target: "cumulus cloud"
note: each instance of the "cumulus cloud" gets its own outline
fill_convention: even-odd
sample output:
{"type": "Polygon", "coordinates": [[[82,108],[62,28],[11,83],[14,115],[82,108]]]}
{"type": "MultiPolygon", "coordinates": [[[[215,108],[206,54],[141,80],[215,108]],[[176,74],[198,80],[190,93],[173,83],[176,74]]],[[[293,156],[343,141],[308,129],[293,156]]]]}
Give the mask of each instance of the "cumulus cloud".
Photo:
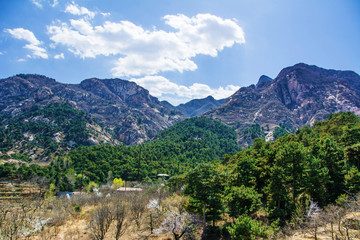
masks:
{"type": "Polygon", "coordinates": [[[58,54],[54,56],[54,59],[64,59],[64,54],[62,53],[60,54],[58,54]]]}
{"type": "Polygon", "coordinates": [[[33,52],[32,53],[32,55],[28,55],[28,57],[33,58],[39,58],[38,57],[46,59],[48,58],[48,53],[47,55],[46,49],[39,46],[40,44],[41,46],[42,42],[38,40],[32,32],[26,29],[22,28],[17,28],[13,29],[6,29],[3,31],[7,32],[17,39],[22,40],[24,40],[30,42],[23,47],[33,52]]]}
{"type": "MultiPolygon", "coordinates": [[[[60,44],[68,47],[69,51],[82,58],[95,58],[100,55],[108,56],[111,55],[118,58],[114,63],[112,70],[113,76],[122,77],[152,75],[167,71],[193,71],[197,69],[197,65],[192,58],[200,54],[216,57],[219,51],[237,44],[245,43],[244,33],[241,27],[233,20],[225,19],[209,14],[199,14],[191,18],[181,14],[178,15],[167,15],[163,18],[166,24],[173,28],[173,31],[167,31],[154,29],[148,30],[131,22],[127,21],[113,22],[107,21],[103,24],[98,26],[93,26],[89,19],[84,18],[77,20],[72,19],[69,23],[62,22],[48,26],[48,32],[52,41],[56,44],[60,44]]],[[[84,15],[92,17],[96,14],[84,8],[80,7],[73,2],[67,6],[66,11],[75,15],[84,15]]]]}
{"type": "Polygon", "coordinates": [[[95,18],[93,17],[97,14],[96,13],[91,11],[84,7],[81,7],[74,2],[70,3],[72,4],[68,4],[65,10],[65,12],[69,13],[73,15],[85,15],[91,18],[95,18]]]}
{"type": "Polygon", "coordinates": [[[170,102],[175,105],[189,101],[192,99],[199,99],[204,98],[210,95],[217,99],[222,99],[230,96],[234,93],[240,88],[239,86],[229,85],[225,87],[212,88],[205,84],[195,83],[188,87],[183,85],[179,85],[170,81],[166,78],[161,76],[147,76],[140,78],[133,78],[130,80],[134,82],[148,90],[149,90],[150,94],[162,100],[166,100],[170,102]]]}

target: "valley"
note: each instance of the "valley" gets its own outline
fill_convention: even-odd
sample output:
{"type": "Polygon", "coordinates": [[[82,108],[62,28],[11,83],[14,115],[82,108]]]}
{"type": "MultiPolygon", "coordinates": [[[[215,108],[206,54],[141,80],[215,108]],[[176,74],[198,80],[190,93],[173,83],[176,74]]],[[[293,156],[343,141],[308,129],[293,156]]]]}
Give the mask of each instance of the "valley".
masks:
{"type": "Polygon", "coordinates": [[[360,175],[359,169],[360,143],[360,77],[355,72],[330,70],[304,64],[297,64],[282,70],[276,78],[260,77],[258,84],[241,88],[227,99],[219,100],[210,97],[175,106],[151,96],[147,90],[129,81],[118,79],[88,79],[78,84],[61,84],[46,76],[23,74],[0,80],[0,141],[1,211],[0,232],[4,239],[20,238],[39,239],[118,239],[168,239],[243,239],[266,238],[271,239],[312,238],[316,235],[337,238],[358,238],[360,175]],[[127,186],[142,189],[135,193],[117,190],[127,186]],[[161,174],[169,175],[169,179],[163,179],[161,174]],[[70,196],[63,198],[56,196],[66,194],[70,196]]]}

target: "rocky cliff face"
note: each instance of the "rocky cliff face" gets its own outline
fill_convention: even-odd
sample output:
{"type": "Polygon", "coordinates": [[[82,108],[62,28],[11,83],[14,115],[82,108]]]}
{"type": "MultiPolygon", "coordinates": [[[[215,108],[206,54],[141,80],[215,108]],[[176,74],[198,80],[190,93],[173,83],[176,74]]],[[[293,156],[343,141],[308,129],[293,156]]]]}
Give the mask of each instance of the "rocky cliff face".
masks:
{"type": "Polygon", "coordinates": [[[344,71],[328,70],[300,63],[294,66],[283,69],[273,81],[263,81],[255,87],[254,85],[239,89],[235,94],[230,97],[226,103],[213,110],[208,111],[205,115],[210,117],[219,119],[223,122],[236,128],[239,135],[239,141],[244,148],[249,144],[251,144],[251,140],[243,141],[242,131],[258,123],[263,129],[268,139],[271,139],[271,135],[275,127],[282,125],[295,129],[305,125],[311,125],[317,120],[322,120],[331,113],[342,111],[351,111],[360,116],[360,76],[352,71],[344,71]]]}
{"type": "MultiPolygon", "coordinates": [[[[98,79],[94,78],[85,80],[80,83],[75,85],[58,83],[53,79],[38,75],[29,75],[21,74],[9,78],[0,80],[0,114],[13,117],[21,115],[25,109],[29,109],[35,105],[45,107],[50,104],[58,102],[67,102],[75,108],[82,110],[89,114],[94,119],[97,124],[93,128],[99,130],[99,126],[108,129],[112,134],[114,139],[109,140],[109,136],[104,137],[103,142],[109,142],[113,143],[118,141],[128,145],[137,144],[141,143],[145,140],[151,139],[156,133],[185,118],[179,111],[169,108],[150,95],[148,91],[132,82],[119,79],[98,79]]],[[[97,130],[97,135],[102,134],[97,130]]]]}

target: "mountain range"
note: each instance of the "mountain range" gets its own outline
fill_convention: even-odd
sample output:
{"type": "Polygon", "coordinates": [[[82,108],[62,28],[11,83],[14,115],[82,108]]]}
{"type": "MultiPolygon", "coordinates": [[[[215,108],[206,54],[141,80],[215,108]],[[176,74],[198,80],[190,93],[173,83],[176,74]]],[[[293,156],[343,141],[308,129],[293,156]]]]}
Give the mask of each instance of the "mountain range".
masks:
{"type": "Polygon", "coordinates": [[[34,105],[48,106],[50,103],[66,101],[76,108],[88,113],[101,125],[113,131],[117,140],[126,144],[138,144],[153,137],[160,131],[185,118],[179,111],[165,107],[157,98],[151,96],[148,91],[132,82],[119,79],[105,79],[101,80],[96,78],[88,79],[83,81],[79,84],[62,84],[44,76],[36,75],[27,75],[21,74],[9,78],[0,80],[0,95],[2,100],[0,104],[0,112],[3,114],[9,114],[15,116],[34,105]]]}
{"type": "Polygon", "coordinates": [[[161,101],[150,95],[149,91],[139,86],[135,83],[120,79],[101,79],[93,78],[85,80],[78,84],[62,84],[53,79],[41,75],[29,74],[19,74],[15,76],[0,80],[0,132],[0,152],[21,152],[21,146],[29,142],[35,142],[30,147],[33,157],[37,155],[35,149],[45,148],[45,144],[40,144],[37,138],[44,133],[44,129],[52,129],[47,132],[48,142],[61,143],[70,148],[75,145],[94,145],[106,143],[116,145],[120,144],[135,145],[151,139],[161,131],[187,118],[201,115],[218,120],[236,129],[238,136],[238,143],[243,147],[249,146],[255,137],[265,137],[268,141],[273,139],[280,128],[284,132],[290,132],[304,125],[312,125],[315,121],[325,119],[329,114],[341,111],[351,111],[360,116],[360,76],[352,71],[327,70],[319,67],[301,63],[284,69],[273,79],[266,76],[261,76],[257,84],[241,88],[229,98],[221,100],[215,100],[212,96],[202,99],[196,99],[176,107],[165,101],[161,101]],[[76,120],[82,132],[82,138],[75,137],[77,131],[70,131],[69,123],[76,120]],[[85,117],[86,121],[73,119],[72,114],[85,117]],[[62,117],[55,119],[56,115],[48,114],[57,110],[62,117]],[[37,123],[36,128],[30,124],[37,123]],[[68,108],[77,110],[73,112],[68,108]],[[21,129],[21,133],[16,132],[21,129]]]}
{"type": "Polygon", "coordinates": [[[304,125],[312,125],[315,121],[325,119],[329,114],[341,111],[350,111],[360,116],[360,76],[352,71],[344,71],[328,70],[314,66],[301,63],[282,70],[275,79],[265,77],[261,77],[257,85],[253,85],[241,88],[234,94],[222,105],[205,113],[204,116],[221,120],[224,123],[235,128],[238,133],[238,142],[244,147],[248,146],[252,142],[252,138],[247,135],[249,129],[255,130],[256,126],[260,126],[262,132],[259,136],[264,136],[268,140],[273,139],[274,130],[278,127],[282,127],[286,129],[296,129],[304,125]]]}

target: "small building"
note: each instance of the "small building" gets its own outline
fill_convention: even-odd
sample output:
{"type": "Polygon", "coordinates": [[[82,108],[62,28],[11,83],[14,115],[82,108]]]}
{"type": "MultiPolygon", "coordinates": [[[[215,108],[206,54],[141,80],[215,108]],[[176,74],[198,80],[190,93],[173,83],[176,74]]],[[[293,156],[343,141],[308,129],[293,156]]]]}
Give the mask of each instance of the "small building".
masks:
{"type": "Polygon", "coordinates": [[[140,188],[125,187],[121,187],[117,189],[117,191],[126,192],[134,192],[141,191],[144,189],[140,188]]]}

